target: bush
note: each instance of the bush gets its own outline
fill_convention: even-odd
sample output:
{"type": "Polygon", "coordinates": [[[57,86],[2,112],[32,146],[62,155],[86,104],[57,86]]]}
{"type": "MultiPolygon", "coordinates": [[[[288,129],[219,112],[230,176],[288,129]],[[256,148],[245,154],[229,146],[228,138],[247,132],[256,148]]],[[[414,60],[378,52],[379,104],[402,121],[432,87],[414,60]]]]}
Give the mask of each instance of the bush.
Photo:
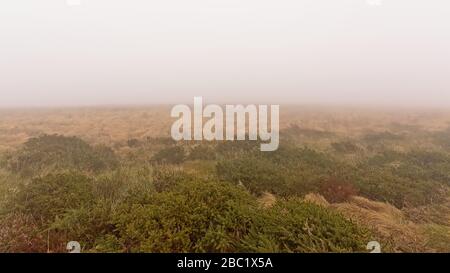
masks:
{"type": "Polygon", "coordinates": [[[115,226],[112,220],[112,213],[113,215],[118,204],[107,200],[97,200],[96,202],[79,208],[71,209],[62,214],[49,226],[49,230],[56,233],[64,234],[65,242],[74,241],[78,241],[83,247],[85,251],[89,251],[96,246],[96,242],[104,236],[115,233],[115,226]]]}
{"type": "Polygon", "coordinates": [[[69,169],[95,172],[116,167],[118,163],[118,161],[114,153],[110,148],[103,146],[93,147],[77,137],[69,137],[57,135],[43,135],[43,136],[29,139],[16,153],[9,158],[8,163],[9,169],[24,176],[31,176],[43,173],[49,173],[56,170],[65,170],[69,169]]]}
{"type": "Polygon", "coordinates": [[[216,152],[221,156],[230,157],[237,157],[245,153],[252,153],[259,152],[260,150],[261,141],[260,140],[256,141],[252,141],[248,140],[248,136],[246,136],[246,140],[236,141],[223,141],[218,143],[216,148],[216,152]]]}
{"type": "Polygon", "coordinates": [[[140,141],[138,139],[132,138],[134,139],[129,139],[127,142],[127,146],[131,148],[135,148],[140,146],[140,141]]]}
{"type": "Polygon", "coordinates": [[[285,175],[278,167],[278,166],[269,160],[259,157],[246,156],[238,159],[230,159],[219,161],[216,167],[219,178],[223,181],[227,181],[236,184],[243,184],[251,193],[260,194],[266,191],[274,193],[283,194],[287,194],[287,184],[285,175]]]}
{"type": "Polygon", "coordinates": [[[113,215],[114,231],[96,243],[95,249],[107,250],[111,252],[162,252],[166,253],[195,252],[262,252],[269,250],[284,252],[323,252],[327,251],[342,252],[363,250],[368,240],[368,232],[358,227],[338,214],[312,204],[295,199],[279,202],[271,209],[264,209],[257,203],[255,198],[240,188],[226,183],[207,181],[194,180],[182,182],[169,191],[154,193],[141,203],[122,203],[113,215]]]}
{"type": "Polygon", "coordinates": [[[152,157],[151,161],[155,162],[159,164],[179,164],[183,163],[186,157],[185,152],[183,147],[179,146],[173,146],[175,147],[171,147],[165,148],[159,151],[152,157]]]}
{"type": "Polygon", "coordinates": [[[305,202],[299,199],[294,198],[292,199],[278,201],[273,207],[259,215],[256,223],[252,227],[252,231],[243,240],[242,245],[245,246],[242,251],[255,252],[259,252],[267,250],[271,252],[360,252],[365,251],[365,247],[371,236],[369,231],[359,227],[354,223],[347,220],[339,214],[317,205],[305,202]]]}
{"type": "Polygon", "coordinates": [[[349,141],[344,141],[342,142],[335,142],[331,144],[332,147],[336,152],[346,154],[356,153],[356,152],[360,151],[360,147],[359,147],[355,144],[349,141]]]}
{"type": "Polygon", "coordinates": [[[45,222],[51,222],[57,217],[72,209],[76,209],[85,206],[89,206],[94,200],[92,179],[84,175],[69,172],[63,173],[51,174],[34,179],[29,183],[19,185],[17,193],[15,194],[10,203],[13,211],[31,215],[36,219],[45,222]]]}
{"type": "Polygon", "coordinates": [[[195,146],[191,151],[188,158],[190,160],[214,160],[216,157],[215,151],[212,147],[205,145],[200,144],[200,145],[195,146]]]}
{"type": "MultiPolygon", "coordinates": [[[[181,183],[170,191],[155,193],[148,198],[147,202],[138,204],[129,203],[123,204],[114,216],[114,220],[118,234],[115,238],[111,237],[105,243],[122,246],[121,251],[130,252],[226,252],[234,250],[234,246],[246,232],[256,203],[254,199],[245,192],[228,184],[203,181],[192,181],[181,183]]],[[[107,248],[106,246],[98,245],[97,248],[107,248]]]]}
{"type": "Polygon", "coordinates": [[[301,195],[318,190],[319,184],[325,178],[330,176],[343,177],[344,179],[348,167],[327,157],[323,154],[308,148],[299,148],[287,146],[281,146],[277,151],[269,153],[264,153],[244,154],[236,158],[228,158],[220,160],[217,164],[217,174],[221,180],[236,183],[242,182],[251,192],[258,194],[267,191],[285,196],[301,195]]]}
{"type": "Polygon", "coordinates": [[[42,231],[41,229],[34,219],[28,215],[20,213],[12,213],[0,218],[0,253],[22,253],[29,252],[27,253],[46,252],[47,250],[47,243],[46,241],[47,233],[42,231]]]}
{"type": "Polygon", "coordinates": [[[170,190],[180,185],[181,183],[189,181],[193,178],[183,172],[169,168],[159,168],[154,171],[153,176],[153,180],[152,178],[154,188],[157,192],[161,192],[170,190]]]}
{"type": "Polygon", "coordinates": [[[366,162],[361,163],[355,171],[357,178],[354,180],[363,195],[373,199],[388,202],[400,208],[407,206],[415,206],[429,204],[432,202],[442,202],[446,196],[442,194],[450,183],[450,158],[445,154],[434,152],[416,150],[406,153],[387,151],[369,158],[366,162]]]}

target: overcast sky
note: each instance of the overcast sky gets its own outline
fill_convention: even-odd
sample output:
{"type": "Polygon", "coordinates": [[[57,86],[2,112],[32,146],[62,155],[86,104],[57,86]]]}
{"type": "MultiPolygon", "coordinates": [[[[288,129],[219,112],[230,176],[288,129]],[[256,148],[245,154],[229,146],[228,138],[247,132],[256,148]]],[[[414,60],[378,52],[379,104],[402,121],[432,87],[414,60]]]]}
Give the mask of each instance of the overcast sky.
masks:
{"type": "Polygon", "coordinates": [[[450,1],[446,0],[165,0],[81,0],[81,5],[68,5],[66,0],[0,0],[0,107],[9,106],[82,105],[176,103],[193,102],[193,96],[203,96],[206,103],[225,102],[322,103],[397,104],[431,106],[450,106],[450,1]]]}

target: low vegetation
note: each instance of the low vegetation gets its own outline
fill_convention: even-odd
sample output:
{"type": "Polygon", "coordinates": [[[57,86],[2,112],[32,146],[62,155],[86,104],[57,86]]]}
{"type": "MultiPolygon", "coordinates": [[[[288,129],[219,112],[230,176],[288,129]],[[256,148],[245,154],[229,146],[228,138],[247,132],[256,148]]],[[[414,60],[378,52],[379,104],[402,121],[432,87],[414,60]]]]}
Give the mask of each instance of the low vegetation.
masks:
{"type": "MultiPolygon", "coordinates": [[[[21,144],[0,152],[0,252],[65,252],[67,241],[80,241],[83,252],[366,252],[367,242],[375,240],[381,243],[384,251],[401,252],[450,252],[450,152],[447,139],[449,129],[427,130],[419,123],[409,126],[397,124],[391,128],[386,121],[379,131],[362,127],[348,134],[329,126],[325,129],[304,127],[297,125],[285,126],[281,133],[281,142],[278,150],[270,153],[260,152],[259,143],[250,141],[226,142],[174,142],[171,138],[134,135],[130,138],[100,143],[94,141],[89,137],[42,133],[30,137],[21,144]]],[[[350,125],[341,122],[337,128],[350,125]]]]}

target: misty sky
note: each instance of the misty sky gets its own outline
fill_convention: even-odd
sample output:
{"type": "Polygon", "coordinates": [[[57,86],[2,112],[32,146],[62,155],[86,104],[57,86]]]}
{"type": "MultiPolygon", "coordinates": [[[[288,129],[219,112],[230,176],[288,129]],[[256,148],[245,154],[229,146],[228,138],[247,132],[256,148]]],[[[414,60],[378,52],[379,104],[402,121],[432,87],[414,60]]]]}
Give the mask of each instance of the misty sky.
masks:
{"type": "Polygon", "coordinates": [[[103,0],[82,0],[79,6],[66,5],[67,0],[1,0],[0,8],[0,107],[19,106],[184,103],[193,101],[193,96],[203,96],[206,103],[224,102],[321,103],[335,103],[394,104],[436,106],[450,106],[450,2],[446,0],[379,0],[381,5],[376,5],[377,0],[103,0]]]}

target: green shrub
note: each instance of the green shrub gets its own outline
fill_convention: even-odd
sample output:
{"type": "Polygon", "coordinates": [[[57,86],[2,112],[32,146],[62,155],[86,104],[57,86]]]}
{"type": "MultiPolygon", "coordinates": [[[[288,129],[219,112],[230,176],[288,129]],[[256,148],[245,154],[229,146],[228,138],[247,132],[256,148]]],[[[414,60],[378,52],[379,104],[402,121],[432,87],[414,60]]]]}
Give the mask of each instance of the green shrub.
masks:
{"type": "Polygon", "coordinates": [[[190,152],[190,153],[188,157],[189,160],[214,160],[216,157],[215,150],[210,146],[203,144],[202,144],[195,146],[190,152]]]}
{"type": "Polygon", "coordinates": [[[11,200],[10,204],[14,211],[32,215],[36,219],[42,220],[45,222],[52,221],[57,217],[72,209],[76,209],[84,206],[88,207],[94,200],[92,179],[84,175],[70,172],[64,173],[50,174],[42,177],[34,178],[30,183],[20,184],[18,188],[17,192],[11,200]]]}
{"type": "Polygon", "coordinates": [[[371,236],[369,231],[359,227],[354,223],[347,220],[339,214],[320,206],[305,202],[299,199],[293,199],[278,201],[275,205],[258,216],[258,219],[252,227],[252,231],[242,240],[241,245],[246,247],[242,250],[251,252],[255,251],[268,250],[278,252],[360,252],[365,251],[365,246],[370,240],[371,236]]]}
{"type": "Polygon", "coordinates": [[[153,174],[152,182],[154,187],[157,192],[161,192],[165,191],[170,190],[180,185],[181,183],[189,181],[193,178],[181,171],[172,169],[173,168],[167,168],[163,167],[155,170],[153,174]]]}
{"type": "Polygon", "coordinates": [[[318,190],[321,182],[325,179],[331,176],[346,179],[345,174],[349,171],[347,166],[309,148],[299,148],[288,146],[281,146],[277,151],[269,153],[264,153],[260,152],[251,154],[244,154],[237,158],[228,158],[221,160],[217,163],[217,174],[221,180],[236,183],[242,182],[251,192],[258,194],[267,191],[285,196],[301,195],[318,190]]]}
{"type": "Polygon", "coordinates": [[[117,204],[108,200],[98,200],[94,203],[88,205],[90,206],[84,206],[77,208],[66,210],[66,212],[60,215],[54,222],[50,224],[49,229],[55,232],[64,234],[64,238],[66,238],[66,242],[71,241],[78,241],[82,245],[84,249],[88,251],[97,245],[96,244],[98,239],[109,234],[113,234],[115,230],[115,226],[111,218],[115,211],[117,204]]]}
{"type": "Polygon", "coordinates": [[[346,154],[350,154],[355,153],[361,150],[361,148],[359,147],[354,143],[350,141],[343,141],[341,142],[335,142],[331,144],[332,147],[336,152],[346,154]]]}
{"type": "Polygon", "coordinates": [[[261,142],[260,140],[256,141],[252,141],[248,140],[248,136],[246,136],[246,140],[236,141],[223,141],[218,143],[216,147],[216,151],[220,156],[231,157],[237,157],[245,153],[252,153],[259,152],[260,150],[260,146],[261,142]]]}
{"type": "Polygon", "coordinates": [[[188,181],[180,184],[172,190],[151,195],[144,204],[129,203],[123,204],[114,217],[118,235],[114,241],[123,247],[120,251],[133,252],[225,252],[234,250],[234,245],[248,229],[252,215],[252,209],[256,208],[256,201],[245,192],[229,184],[203,181],[188,181]]]}
{"type": "Polygon", "coordinates": [[[118,161],[114,153],[110,148],[103,146],[93,147],[77,137],[69,137],[57,135],[43,135],[43,136],[29,139],[18,151],[9,158],[8,162],[8,166],[13,172],[18,173],[24,176],[31,176],[43,173],[48,173],[57,170],[65,170],[70,169],[94,172],[117,167],[118,161]]]}
{"type": "Polygon", "coordinates": [[[124,203],[114,212],[113,221],[116,228],[114,233],[102,237],[101,242],[97,242],[95,249],[106,249],[111,252],[261,252],[269,250],[283,252],[346,252],[363,250],[369,238],[368,232],[358,227],[338,214],[318,206],[298,200],[281,201],[271,208],[265,209],[258,205],[255,198],[240,188],[227,183],[193,180],[182,183],[168,191],[153,194],[143,203],[124,203]]]}
{"type": "Polygon", "coordinates": [[[365,162],[361,163],[355,170],[357,185],[363,195],[373,199],[388,202],[398,207],[424,205],[433,202],[439,202],[444,200],[445,196],[443,193],[450,183],[450,157],[441,153],[417,150],[406,153],[387,151],[370,158],[365,162]]]}
{"type": "Polygon", "coordinates": [[[281,171],[278,166],[271,161],[262,157],[247,156],[237,159],[230,159],[219,161],[217,164],[217,172],[220,180],[232,182],[235,184],[243,184],[251,193],[260,194],[265,191],[268,191],[273,193],[286,194],[287,190],[287,183],[285,174],[281,171]]]}
{"type": "Polygon", "coordinates": [[[173,146],[175,147],[171,147],[165,148],[159,151],[152,157],[151,161],[155,162],[159,164],[179,164],[183,163],[186,158],[185,149],[181,146],[173,146]]]}

